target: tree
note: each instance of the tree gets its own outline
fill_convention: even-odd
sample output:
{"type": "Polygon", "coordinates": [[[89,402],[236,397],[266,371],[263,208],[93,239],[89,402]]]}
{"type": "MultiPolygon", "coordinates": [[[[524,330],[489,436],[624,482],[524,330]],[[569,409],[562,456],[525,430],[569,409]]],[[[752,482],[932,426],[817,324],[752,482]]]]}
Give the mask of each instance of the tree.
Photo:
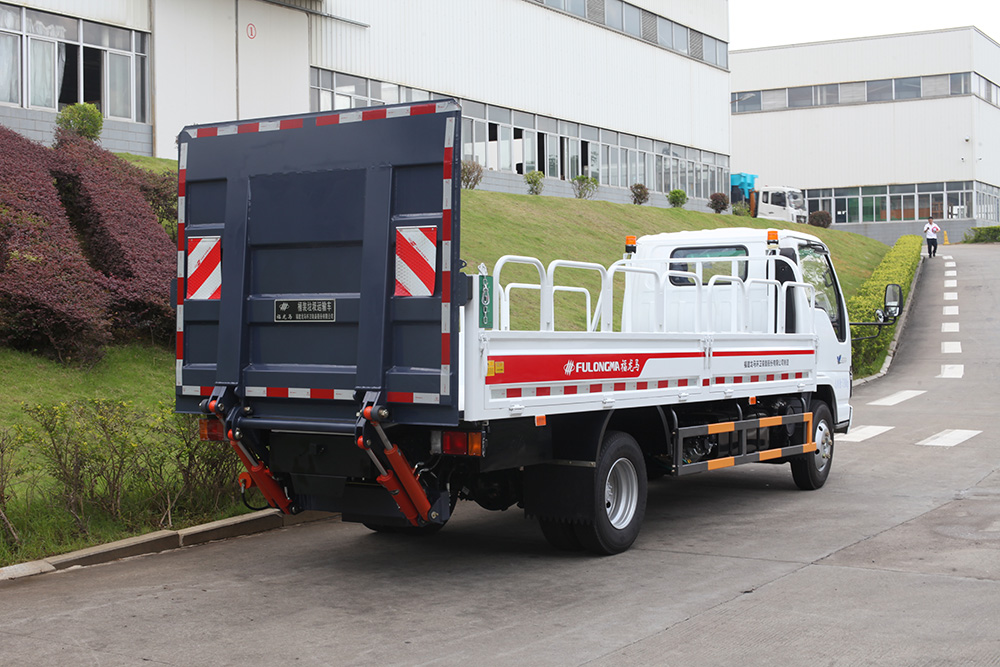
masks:
{"type": "Polygon", "coordinates": [[[483,178],[483,166],[474,160],[463,160],[461,163],[461,183],[463,188],[473,190],[476,188],[483,178]]]}
{"type": "Polygon", "coordinates": [[[649,190],[643,183],[636,183],[630,186],[630,189],[632,197],[632,203],[636,205],[641,205],[647,202],[649,198],[649,190]]]}
{"type": "Polygon", "coordinates": [[[822,210],[818,210],[810,213],[809,215],[808,224],[814,226],[824,228],[828,228],[833,221],[829,212],[822,210]]]}
{"type": "Polygon", "coordinates": [[[729,199],[727,195],[721,192],[717,192],[710,195],[708,207],[713,210],[717,214],[719,214],[726,210],[729,206],[729,199]]]}
{"type": "Polygon", "coordinates": [[[584,175],[579,175],[572,179],[571,184],[576,198],[581,199],[591,199],[596,193],[599,187],[599,184],[596,178],[591,177],[584,175]]]}
{"type": "Polygon", "coordinates": [[[688,200],[686,193],[680,189],[675,189],[670,191],[667,198],[672,207],[678,208],[682,208],[688,200]]]}
{"type": "Polygon", "coordinates": [[[532,195],[540,195],[544,187],[544,174],[540,171],[536,170],[525,174],[524,179],[528,186],[528,193],[532,195]]]}
{"type": "Polygon", "coordinates": [[[100,136],[103,126],[103,118],[101,112],[95,105],[88,103],[78,103],[66,107],[57,115],[56,124],[60,129],[96,142],[100,136]]]}

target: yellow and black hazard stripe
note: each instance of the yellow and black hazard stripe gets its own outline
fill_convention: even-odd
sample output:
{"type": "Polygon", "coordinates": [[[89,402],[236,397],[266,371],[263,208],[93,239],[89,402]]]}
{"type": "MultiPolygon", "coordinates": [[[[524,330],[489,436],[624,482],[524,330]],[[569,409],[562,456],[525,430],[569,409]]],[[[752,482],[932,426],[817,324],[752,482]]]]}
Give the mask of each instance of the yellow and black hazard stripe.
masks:
{"type": "Polygon", "coordinates": [[[813,416],[811,412],[799,414],[785,415],[738,421],[725,422],[678,428],[674,451],[676,466],[676,474],[681,475],[720,469],[748,463],[767,461],[816,451],[816,446],[812,439],[813,424],[813,416]],[[739,454],[732,456],[690,463],[681,463],[686,439],[724,433],[736,433],[739,438],[739,454]],[[747,432],[760,429],[800,423],[806,424],[804,436],[806,441],[801,444],[747,453],[747,432]]]}

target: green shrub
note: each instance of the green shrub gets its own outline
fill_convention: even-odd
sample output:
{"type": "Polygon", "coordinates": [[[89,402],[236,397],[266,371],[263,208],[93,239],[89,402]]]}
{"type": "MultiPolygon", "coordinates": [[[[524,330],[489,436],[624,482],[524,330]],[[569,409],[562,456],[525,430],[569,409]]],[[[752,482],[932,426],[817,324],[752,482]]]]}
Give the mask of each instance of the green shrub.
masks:
{"type": "Polygon", "coordinates": [[[474,160],[462,160],[461,165],[461,183],[463,188],[473,190],[476,188],[481,181],[484,173],[483,166],[474,160]]]}
{"type": "Polygon", "coordinates": [[[708,206],[712,210],[717,214],[720,214],[729,207],[729,198],[726,194],[719,192],[710,195],[708,206]]]}
{"type": "Polygon", "coordinates": [[[6,543],[16,547],[21,541],[15,528],[6,515],[5,510],[10,493],[10,488],[14,470],[13,460],[15,440],[14,434],[8,429],[0,427],[0,544],[6,543]]]}
{"type": "MultiPolygon", "coordinates": [[[[905,302],[910,296],[913,279],[920,262],[923,239],[915,234],[900,237],[868,279],[848,302],[849,321],[865,322],[873,321],[875,310],[884,306],[885,285],[895,283],[902,287],[905,302]]],[[[895,325],[886,326],[877,338],[852,342],[852,363],[855,377],[866,377],[880,370],[895,333],[895,325]]],[[[863,327],[853,332],[860,336],[872,334],[872,327],[863,327]]]]}
{"type": "Polygon", "coordinates": [[[524,175],[524,179],[528,187],[528,193],[532,195],[540,195],[544,188],[544,175],[541,171],[535,170],[524,175]]]}
{"type": "Polygon", "coordinates": [[[672,207],[679,208],[683,207],[688,200],[686,193],[680,189],[674,189],[669,192],[667,198],[672,207]]]}
{"type": "Polygon", "coordinates": [[[649,198],[649,190],[643,183],[635,183],[630,186],[631,195],[633,204],[637,205],[641,205],[647,202],[649,198]]]}
{"type": "Polygon", "coordinates": [[[575,197],[579,199],[590,199],[597,193],[599,186],[598,179],[584,175],[579,175],[572,179],[571,182],[575,197]]]}
{"type": "Polygon", "coordinates": [[[963,241],[967,243],[989,243],[1000,242],[1000,227],[995,226],[989,227],[975,227],[968,230],[964,236],[963,241]]]}
{"type": "Polygon", "coordinates": [[[103,118],[101,112],[95,105],[88,103],[78,103],[66,107],[57,115],[56,124],[59,128],[95,142],[99,138],[103,127],[103,118]]]}
{"type": "Polygon", "coordinates": [[[823,210],[819,210],[809,213],[808,225],[824,228],[830,227],[832,220],[830,213],[823,210]]]}
{"type": "Polygon", "coordinates": [[[742,201],[732,205],[732,215],[739,217],[751,217],[751,214],[749,205],[746,201],[742,201]]]}

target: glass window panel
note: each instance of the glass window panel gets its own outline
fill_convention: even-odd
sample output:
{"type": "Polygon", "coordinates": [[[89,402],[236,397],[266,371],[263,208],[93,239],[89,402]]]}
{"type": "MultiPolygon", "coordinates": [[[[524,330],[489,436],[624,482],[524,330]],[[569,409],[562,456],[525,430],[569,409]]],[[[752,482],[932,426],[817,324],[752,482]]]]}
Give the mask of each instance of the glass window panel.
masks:
{"type": "Polygon", "coordinates": [[[580,137],[589,141],[599,141],[599,130],[595,127],[584,125],[580,125],[580,137]]]}
{"type": "Polygon", "coordinates": [[[936,219],[940,219],[944,217],[944,193],[935,193],[931,195],[931,216],[936,219]]]}
{"type": "Polygon", "coordinates": [[[928,76],[922,77],[921,84],[921,96],[925,97],[946,96],[950,94],[950,75],[939,75],[937,76],[928,76]]]}
{"type": "Polygon", "coordinates": [[[462,118],[462,160],[474,160],[473,141],[473,120],[469,118],[462,118]]]}
{"type": "Polygon", "coordinates": [[[967,181],[961,181],[957,182],[949,182],[946,184],[947,188],[945,188],[949,191],[967,190],[971,189],[971,184],[967,181]]]}
{"type": "Polygon", "coordinates": [[[930,198],[930,194],[920,194],[918,197],[918,219],[925,219],[931,215],[930,198]]]}
{"type": "Polygon", "coordinates": [[[895,99],[915,99],[921,97],[921,77],[910,77],[906,78],[894,79],[895,99]]]}
{"type": "Polygon", "coordinates": [[[914,220],[916,211],[915,208],[915,196],[911,194],[902,195],[903,220],[914,220]]]}
{"type": "Polygon", "coordinates": [[[316,88],[310,88],[310,111],[315,112],[320,111],[319,95],[320,91],[316,88]]]}
{"type": "Polygon", "coordinates": [[[859,195],[859,188],[855,187],[849,188],[834,188],[834,195],[838,197],[855,196],[859,195]]]}
{"type": "Polygon", "coordinates": [[[655,189],[659,192],[665,192],[664,185],[664,159],[662,155],[657,155],[655,159],[655,189]]]}
{"type": "Polygon", "coordinates": [[[559,9],[564,9],[565,5],[564,0],[544,0],[545,5],[559,9]]]}
{"type": "Polygon", "coordinates": [[[512,160],[512,128],[505,126],[500,126],[500,152],[499,169],[505,171],[513,171],[512,160]]]}
{"type": "Polygon", "coordinates": [[[605,22],[608,27],[619,30],[623,30],[623,4],[622,0],[605,0],[605,22]]]}
{"type": "Polygon", "coordinates": [[[334,94],[330,91],[320,89],[317,102],[318,104],[317,111],[331,111],[334,107],[334,94]]]}
{"type": "Polygon", "coordinates": [[[866,99],[868,102],[889,101],[893,99],[893,88],[891,78],[884,80],[866,81],[866,99]]]}
{"type": "Polygon", "coordinates": [[[558,132],[563,135],[574,137],[578,136],[579,132],[578,124],[565,121],[558,121],[558,132]]]}
{"type": "Polygon", "coordinates": [[[609,147],[609,165],[607,170],[609,175],[609,184],[616,187],[619,186],[619,166],[618,162],[619,156],[619,149],[616,147],[609,147]]]}
{"type": "Polygon", "coordinates": [[[717,41],[713,38],[707,35],[703,35],[703,60],[710,64],[717,64],[717,41]]]}
{"type": "Polygon", "coordinates": [[[358,97],[354,97],[351,104],[352,108],[364,108],[370,106],[369,98],[358,97]]]}
{"type": "Polygon", "coordinates": [[[547,176],[558,178],[560,174],[560,144],[559,137],[554,135],[548,135],[546,138],[546,167],[545,172],[547,176]]]}
{"type": "Polygon", "coordinates": [[[487,162],[486,155],[487,133],[487,127],[485,122],[476,121],[474,124],[473,134],[474,146],[474,160],[481,165],[485,166],[487,162]]]}
{"type": "Polygon", "coordinates": [[[631,164],[634,171],[634,182],[646,185],[647,183],[645,154],[640,152],[631,152],[630,158],[632,158],[631,164]]]}
{"type": "Polygon", "coordinates": [[[639,153],[634,150],[627,150],[628,158],[628,173],[627,186],[631,186],[632,184],[641,182],[639,179],[639,165],[641,161],[638,159],[639,153]]]}
{"type": "Polygon", "coordinates": [[[591,177],[596,179],[600,182],[601,171],[600,164],[601,157],[600,154],[600,145],[591,141],[588,145],[589,156],[588,159],[588,163],[591,177]]]}
{"type": "Polygon", "coordinates": [[[4,5],[0,5],[0,29],[15,30],[20,30],[21,26],[21,11],[19,7],[4,5]]]}
{"type": "Polygon", "coordinates": [[[969,71],[962,73],[950,74],[950,95],[956,95],[967,94],[971,92],[970,75],[969,71]]]}
{"type": "Polygon", "coordinates": [[[886,186],[864,186],[861,191],[862,195],[871,195],[884,194],[888,191],[886,186]]]}
{"type": "Polygon", "coordinates": [[[321,87],[329,90],[333,90],[333,72],[326,70],[319,70],[320,74],[320,85],[321,87]]]}
{"type": "Polygon", "coordinates": [[[717,64],[721,67],[728,69],[728,44],[718,40],[717,47],[717,64]]]}
{"type": "Polygon", "coordinates": [[[30,53],[29,57],[30,71],[30,106],[50,108],[55,108],[55,83],[54,79],[55,71],[55,43],[32,39],[30,43],[30,53]]]}
{"type": "Polygon", "coordinates": [[[762,91],[761,109],[765,111],[783,109],[787,108],[787,92],[785,88],[762,91]]]}
{"type": "Polygon", "coordinates": [[[565,138],[567,148],[568,170],[568,178],[572,179],[582,174],[581,153],[581,148],[580,141],[577,139],[565,138]]]}
{"type": "Polygon", "coordinates": [[[665,18],[658,16],[657,19],[657,25],[658,31],[657,36],[659,45],[668,48],[673,48],[673,26],[672,22],[665,18]]]}
{"type": "Polygon", "coordinates": [[[627,3],[623,3],[623,28],[626,33],[636,36],[641,36],[641,12],[639,8],[627,3]]]}
{"type": "Polygon", "coordinates": [[[404,101],[418,102],[425,101],[429,101],[431,98],[429,91],[413,88],[408,89],[408,99],[404,101]]]}
{"type": "Polygon", "coordinates": [[[814,87],[815,103],[819,105],[835,105],[839,103],[839,84],[827,84],[825,85],[819,85],[814,87]]]}
{"type": "Polygon", "coordinates": [[[619,140],[617,132],[602,129],[600,132],[600,138],[601,142],[613,145],[617,145],[619,140]]]}
{"type": "MultiPolygon", "coordinates": [[[[130,30],[84,21],[83,24],[83,40],[86,44],[105,47],[120,50],[132,51],[130,30]]],[[[75,40],[75,35],[71,38],[75,40]]]]}
{"type": "Polygon", "coordinates": [[[701,161],[701,151],[697,149],[687,148],[686,151],[686,157],[690,160],[697,161],[701,161]]]}
{"type": "Polygon", "coordinates": [[[675,144],[671,144],[671,155],[675,157],[681,158],[686,155],[686,151],[685,147],[675,144]]]}
{"type": "Polygon", "coordinates": [[[20,88],[21,84],[20,73],[21,69],[20,60],[20,37],[8,34],[0,33],[0,102],[15,104],[20,103],[20,88]]]}
{"type": "Polygon", "coordinates": [[[387,104],[394,104],[399,102],[399,86],[396,84],[386,83],[372,80],[370,83],[371,94],[372,98],[380,100],[387,104]]]}
{"type": "Polygon", "coordinates": [[[352,98],[348,95],[335,94],[333,100],[335,110],[346,110],[352,108],[352,98]]]}
{"type": "Polygon", "coordinates": [[[523,173],[529,173],[537,169],[536,162],[537,149],[536,140],[536,136],[534,132],[525,130],[523,140],[524,148],[524,164],[523,173]]]}
{"type": "Polygon", "coordinates": [[[601,145],[600,151],[601,153],[601,177],[600,182],[605,185],[609,184],[609,147],[606,145],[601,145]]]}
{"type": "Polygon", "coordinates": [[[310,87],[319,87],[319,69],[310,67],[310,87]]]}
{"type": "Polygon", "coordinates": [[[582,17],[586,17],[586,0],[566,0],[566,11],[582,17]]]}
{"type": "Polygon", "coordinates": [[[335,91],[342,94],[367,97],[368,93],[367,80],[363,78],[340,73],[336,73],[335,78],[336,85],[335,91]]]}
{"type": "Polygon", "coordinates": [[[801,87],[793,87],[787,89],[788,99],[788,106],[791,108],[808,107],[813,105],[813,90],[812,86],[805,86],[801,87]]]}
{"type": "Polygon", "coordinates": [[[915,192],[915,184],[906,184],[904,185],[893,185],[889,186],[889,190],[890,194],[898,194],[911,193],[915,192]]]}
{"type": "Polygon", "coordinates": [[[847,201],[847,208],[848,212],[847,221],[850,223],[856,223],[860,221],[860,199],[857,197],[850,197],[847,201]]]}
{"type": "Polygon", "coordinates": [[[510,124],[511,122],[511,114],[510,110],[502,107],[488,106],[488,120],[499,123],[510,124]]]}
{"type": "Polygon", "coordinates": [[[542,116],[536,116],[536,129],[549,133],[558,133],[558,123],[556,119],[542,116]]]}
{"type": "Polygon", "coordinates": [[[709,180],[708,176],[710,168],[706,165],[698,165],[700,180],[698,187],[698,196],[704,198],[708,198],[710,194],[709,187],[709,180]]]}
{"type": "Polygon", "coordinates": [[[636,141],[636,147],[640,150],[651,152],[653,149],[653,144],[651,139],[639,137],[636,141]]]}
{"type": "Polygon", "coordinates": [[[951,192],[947,194],[947,205],[948,203],[947,214],[947,218],[965,218],[969,217],[965,204],[965,192],[951,192]]]}
{"type": "Polygon", "coordinates": [[[130,56],[113,53],[108,53],[108,116],[123,118],[131,118],[131,73],[132,65],[130,56]]]}
{"type": "Polygon", "coordinates": [[[141,32],[133,32],[135,53],[148,54],[148,49],[149,35],[141,32]]]}
{"type": "Polygon", "coordinates": [[[843,83],[839,85],[839,96],[841,104],[862,103],[866,101],[867,89],[865,82],[852,82],[850,83],[843,83]]]}
{"type": "Polygon", "coordinates": [[[620,134],[619,137],[619,144],[626,147],[631,148],[636,148],[636,138],[634,135],[620,134]]]}
{"type": "Polygon", "coordinates": [[[742,112],[752,112],[761,110],[761,95],[760,91],[749,91],[747,92],[738,93],[737,102],[737,111],[742,112]]]}
{"type": "Polygon", "coordinates": [[[524,128],[535,128],[535,119],[533,114],[516,111],[512,111],[512,121],[514,125],[524,128]]]}
{"type": "Polygon", "coordinates": [[[486,119],[486,105],[481,103],[467,100],[463,100],[461,104],[462,106],[462,114],[465,116],[481,119],[486,119]]]}
{"type": "MultiPolygon", "coordinates": [[[[136,122],[144,123],[148,121],[148,72],[147,68],[146,57],[137,55],[134,59],[135,61],[135,118],[136,122]]],[[[72,70],[74,79],[76,70],[72,70]]]]}
{"type": "Polygon", "coordinates": [[[918,184],[918,192],[935,192],[944,191],[944,182],[938,182],[936,183],[926,183],[918,184]]]}
{"type": "MultiPolygon", "coordinates": [[[[25,14],[25,31],[32,34],[70,41],[78,41],[78,21],[72,18],[31,10],[27,10],[25,14]]],[[[126,44],[125,49],[130,50],[130,44],[126,44]]],[[[124,31],[127,35],[129,31],[124,31]]]]}
{"type": "Polygon", "coordinates": [[[674,34],[673,39],[674,45],[674,49],[682,53],[688,53],[688,29],[684,26],[678,24],[674,24],[674,34]]]}
{"type": "Polygon", "coordinates": [[[890,220],[897,221],[903,220],[903,195],[892,195],[890,198],[890,220]]]}

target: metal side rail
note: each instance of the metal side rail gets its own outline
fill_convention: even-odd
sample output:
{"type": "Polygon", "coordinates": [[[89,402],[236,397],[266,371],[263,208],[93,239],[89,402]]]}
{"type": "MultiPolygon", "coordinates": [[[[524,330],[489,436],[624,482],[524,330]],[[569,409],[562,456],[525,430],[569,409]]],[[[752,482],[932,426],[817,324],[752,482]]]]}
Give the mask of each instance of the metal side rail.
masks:
{"type": "Polygon", "coordinates": [[[685,440],[726,433],[736,433],[739,437],[739,454],[731,456],[675,465],[676,475],[683,475],[719,469],[747,463],[752,463],[777,459],[816,451],[816,446],[812,439],[813,412],[800,414],[786,415],[678,428],[674,451],[674,461],[683,461],[685,440]],[[770,449],[748,452],[747,431],[803,423],[805,423],[805,443],[770,449]]]}

